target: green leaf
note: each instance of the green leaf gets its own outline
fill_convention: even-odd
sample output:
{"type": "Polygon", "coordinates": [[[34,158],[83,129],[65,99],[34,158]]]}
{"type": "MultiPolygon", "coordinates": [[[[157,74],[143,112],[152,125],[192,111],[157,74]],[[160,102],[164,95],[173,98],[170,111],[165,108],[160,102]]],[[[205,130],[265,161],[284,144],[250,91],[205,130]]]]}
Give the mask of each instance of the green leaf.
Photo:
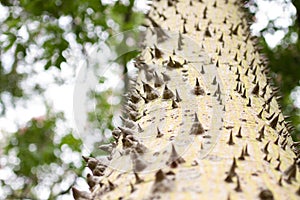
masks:
{"type": "Polygon", "coordinates": [[[62,138],[60,143],[59,146],[60,147],[65,144],[66,144],[74,151],[79,151],[80,153],[81,149],[82,141],[79,139],[73,138],[75,137],[71,134],[73,133],[70,133],[68,134],[62,138]]]}
{"type": "Polygon", "coordinates": [[[103,84],[105,81],[106,80],[108,80],[104,77],[103,76],[99,77],[99,83],[103,84]]]}

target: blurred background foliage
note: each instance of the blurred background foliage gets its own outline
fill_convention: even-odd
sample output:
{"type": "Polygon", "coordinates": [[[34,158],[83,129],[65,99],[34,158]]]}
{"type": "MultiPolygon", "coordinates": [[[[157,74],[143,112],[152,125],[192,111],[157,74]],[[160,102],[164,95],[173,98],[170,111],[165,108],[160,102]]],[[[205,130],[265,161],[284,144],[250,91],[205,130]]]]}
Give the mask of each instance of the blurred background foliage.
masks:
{"type": "MultiPolygon", "coordinates": [[[[86,94],[90,96],[89,103],[95,105],[89,112],[84,129],[74,130],[62,112],[53,109],[51,101],[46,94],[51,84],[40,81],[49,73],[53,82],[61,87],[79,71],[80,64],[87,67],[91,66],[95,67],[95,72],[98,83],[97,87],[110,82],[100,75],[102,63],[92,50],[96,48],[99,52],[110,36],[139,26],[143,21],[143,15],[138,5],[143,2],[143,10],[146,6],[146,1],[140,0],[90,0],[86,1],[58,0],[1,0],[0,9],[0,120],[11,115],[12,110],[18,114],[21,106],[29,107],[27,112],[31,112],[32,99],[39,95],[46,108],[42,116],[32,116],[26,123],[14,122],[16,128],[7,130],[1,126],[0,139],[0,199],[72,199],[70,195],[70,188],[75,184],[83,184],[86,172],[80,155],[104,155],[104,152],[95,148],[100,143],[107,143],[110,139],[110,132],[113,128],[113,122],[120,108],[122,90],[126,90],[129,79],[127,74],[131,61],[139,52],[133,51],[124,54],[123,49],[128,48],[126,42],[119,43],[112,38],[109,47],[117,55],[117,59],[113,59],[119,69],[115,72],[125,84],[121,84],[117,93],[110,87],[98,90],[91,90],[86,94]],[[64,74],[67,68],[71,71],[68,76],[64,74]],[[86,137],[92,140],[87,142],[86,137]],[[43,74],[42,78],[36,78],[43,74]]],[[[252,33],[258,36],[262,47],[262,51],[269,58],[270,74],[275,84],[279,86],[282,97],[280,101],[285,114],[289,116],[296,129],[293,134],[294,140],[300,140],[300,119],[299,108],[300,90],[299,86],[300,74],[299,66],[300,62],[300,39],[298,39],[300,26],[300,1],[293,0],[294,7],[298,12],[293,13],[288,9],[292,4],[287,0],[272,0],[287,8],[285,12],[290,12],[290,24],[283,26],[279,23],[281,16],[269,19],[262,27],[252,33]],[[283,34],[278,43],[271,46],[267,36],[275,35],[279,32],[283,34]]],[[[269,0],[250,0],[246,4],[255,21],[260,19],[261,3],[269,0]]]]}
{"type": "MultiPolygon", "coordinates": [[[[282,13],[279,13],[268,16],[263,25],[256,34],[259,38],[259,42],[262,48],[261,52],[265,54],[269,62],[270,75],[274,83],[275,87],[279,87],[279,94],[282,98],[278,100],[281,105],[284,115],[289,116],[288,121],[291,121],[295,128],[295,131],[291,133],[294,140],[300,140],[300,97],[300,41],[299,37],[300,31],[300,0],[294,0],[290,1],[284,0],[263,0],[265,1],[257,0],[251,0],[247,3],[254,18],[254,21],[258,19],[262,13],[260,13],[262,3],[268,2],[282,6],[282,13]],[[272,36],[276,36],[281,39],[274,45],[270,45],[272,38],[272,36]],[[288,21],[284,23],[283,18],[290,17],[288,21]]],[[[272,8],[264,8],[268,9],[272,10],[272,8]]]]}
{"type": "MultiPolygon", "coordinates": [[[[88,91],[82,95],[87,95],[91,97],[89,101],[96,105],[87,116],[89,122],[85,125],[85,129],[79,128],[80,133],[71,127],[70,120],[66,120],[64,114],[52,108],[53,104],[46,94],[52,83],[62,86],[73,78],[81,66],[95,67],[95,71],[99,70],[101,62],[95,55],[103,47],[103,43],[112,35],[137,27],[143,21],[143,15],[139,10],[137,4],[134,0],[125,1],[69,0],[1,0],[0,9],[0,106],[1,119],[10,116],[13,109],[18,115],[18,109],[23,106],[28,107],[27,112],[31,112],[30,107],[35,103],[31,100],[37,96],[42,97],[42,101],[45,105],[45,112],[40,116],[33,116],[26,124],[16,121],[16,128],[9,129],[14,131],[8,131],[2,126],[0,148],[0,199],[72,199],[70,188],[75,184],[79,183],[86,174],[81,156],[83,153],[87,156],[96,152],[98,156],[105,153],[95,148],[101,141],[106,143],[109,139],[107,131],[113,129],[112,120],[116,109],[112,108],[115,104],[116,108],[120,103],[111,104],[108,100],[116,95],[109,88],[99,91],[88,91]],[[44,83],[43,79],[49,79],[45,74],[41,76],[45,72],[51,75],[51,81],[44,83]],[[60,75],[69,70],[71,75],[60,75]],[[90,134],[92,139],[84,141],[90,134]],[[93,141],[93,136],[98,138],[93,141]]],[[[116,62],[122,73],[127,73],[126,63],[138,54],[135,50],[117,58],[116,62]]],[[[126,48],[126,43],[119,43],[110,39],[116,49],[114,51],[126,48]]],[[[107,81],[103,79],[99,84],[103,84],[107,81]]],[[[121,97],[121,92],[116,94],[121,97]]],[[[86,78],[83,82],[87,82],[86,78]]]]}

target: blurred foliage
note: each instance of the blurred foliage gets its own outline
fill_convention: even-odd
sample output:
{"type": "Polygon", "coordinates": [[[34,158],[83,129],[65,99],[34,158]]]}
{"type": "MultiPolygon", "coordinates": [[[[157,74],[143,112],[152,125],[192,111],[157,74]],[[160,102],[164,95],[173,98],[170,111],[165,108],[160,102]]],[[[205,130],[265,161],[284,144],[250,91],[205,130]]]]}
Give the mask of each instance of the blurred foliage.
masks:
{"type": "MultiPolygon", "coordinates": [[[[15,171],[17,175],[26,176],[33,176],[31,169],[39,165],[48,164],[55,161],[56,157],[53,150],[57,148],[53,143],[54,131],[56,118],[48,119],[46,120],[42,117],[31,120],[26,127],[15,133],[11,140],[4,150],[7,155],[11,151],[15,151],[17,152],[16,156],[22,161],[19,165],[15,166],[15,171]]],[[[34,184],[38,183],[35,180],[34,184]]]]}
{"type": "MultiPolygon", "coordinates": [[[[295,131],[292,134],[294,140],[300,140],[300,111],[298,107],[296,107],[294,102],[291,96],[292,91],[296,89],[300,84],[300,41],[299,37],[300,31],[300,0],[292,0],[292,2],[295,7],[297,11],[296,16],[292,16],[294,21],[291,26],[286,28],[281,26],[280,23],[276,23],[279,17],[268,21],[268,23],[266,27],[260,31],[261,38],[259,37],[262,48],[261,52],[265,54],[269,61],[270,75],[272,78],[275,86],[279,87],[279,95],[283,97],[279,101],[280,105],[281,104],[284,115],[291,117],[287,120],[292,122],[293,126],[295,127],[295,131]],[[276,31],[284,31],[285,35],[279,44],[274,48],[270,48],[264,36],[267,33],[275,34],[276,31]]],[[[289,1],[282,1],[282,7],[284,8],[288,5],[289,1]]],[[[256,0],[248,1],[257,7],[256,0]]],[[[284,12],[288,12],[287,10],[284,12]]]]}
{"type": "MultiPolygon", "coordinates": [[[[40,72],[33,69],[36,63],[42,64],[45,71],[54,67],[60,70],[64,63],[68,63],[68,59],[73,56],[77,56],[89,60],[87,49],[94,45],[98,45],[114,34],[135,28],[143,22],[143,14],[135,10],[135,0],[124,1],[115,0],[110,3],[98,0],[79,1],[67,0],[1,0],[0,6],[4,12],[0,14],[0,112],[4,117],[8,107],[15,106],[18,101],[29,100],[36,92],[41,96],[46,88],[38,83],[30,92],[23,82],[34,74],[40,72]],[[69,55],[74,51],[74,47],[81,55],[69,55]],[[9,104],[6,103],[9,98],[9,104]]],[[[34,118],[16,132],[11,134],[4,149],[3,163],[13,172],[8,179],[0,178],[0,187],[5,190],[7,197],[1,195],[0,199],[41,199],[41,194],[36,191],[44,187],[49,191],[48,199],[55,199],[62,195],[68,194],[71,187],[76,181],[78,176],[82,176],[84,164],[80,156],[83,151],[83,141],[73,135],[72,131],[68,130],[62,135],[57,133],[59,126],[58,122],[65,120],[62,114],[47,113],[44,117],[34,118]],[[65,158],[67,154],[80,159],[77,163],[65,158]]],[[[118,105],[114,108],[108,101],[108,97],[113,95],[111,90],[99,92],[91,92],[92,97],[96,100],[96,110],[88,115],[92,125],[91,129],[97,130],[97,134],[102,134],[107,130],[112,130],[112,119],[114,114],[110,109],[118,109],[118,105]]],[[[132,51],[124,54],[118,51],[125,49],[127,45],[124,41],[120,44],[115,42],[112,37],[110,47],[118,56],[116,62],[123,68],[124,80],[128,80],[126,74],[127,70],[126,63],[136,56],[138,52],[132,51]]],[[[105,84],[106,80],[99,77],[99,84],[105,84]]],[[[60,84],[68,80],[62,80],[60,84]]]]}
{"type": "MultiPolygon", "coordinates": [[[[94,112],[91,112],[89,115],[89,121],[98,123],[100,122],[106,125],[102,128],[107,128],[111,130],[114,128],[111,122],[113,118],[114,111],[111,109],[118,109],[113,107],[112,108],[112,104],[108,102],[108,99],[113,96],[117,97],[117,98],[122,94],[113,94],[112,90],[110,90],[104,93],[97,93],[92,91],[90,95],[93,98],[96,100],[94,112]]],[[[100,128],[99,126],[98,124],[98,128],[100,128]]]]}
{"type": "MultiPolygon", "coordinates": [[[[142,22],[142,14],[138,12],[133,12],[134,0],[130,0],[128,4],[123,4],[122,1],[117,1],[112,4],[104,4],[98,0],[81,1],[63,0],[50,0],[46,1],[38,0],[2,0],[1,4],[9,9],[6,17],[0,25],[0,48],[1,46],[0,56],[10,51],[13,56],[13,65],[3,71],[3,65],[0,60],[0,84],[0,93],[7,92],[14,97],[23,97],[23,89],[19,84],[25,74],[17,72],[19,64],[31,64],[37,61],[44,61],[44,68],[47,69],[52,66],[60,68],[62,63],[66,62],[68,50],[70,49],[70,37],[74,37],[78,45],[84,53],[84,48],[86,44],[95,44],[102,40],[101,33],[106,32],[110,35],[134,28],[142,22]],[[27,62],[25,58],[34,49],[40,49],[39,54],[33,55],[33,61],[27,62]],[[4,87],[9,83],[10,87],[4,87]]],[[[3,108],[1,112],[5,111],[5,105],[0,97],[0,104],[3,108]]]]}
{"type": "MultiPolygon", "coordinates": [[[[28,122],[26,126],[18,130],[10,139],[4,151],[8,161],[8,165],[12,168],[15,175],[14,180],[11,179],[4,181],[9,183],[23,179],[23,185],[19,186],[20,189],[14,190],[6,199],[20,199],[27,198],[40,199],[30,188],[39,185],[46,185],[50,186],[50,189],[61,182],[66,174],[73,174],[73,177],[80,176],[84,166],[81,162],[75,167],[73,161],[68,163],[62,159],[66,158],[62,155],[66,147],[71,152],[80,152],[82,145],[82,141],[71,134],[68,133],[55,141],[55,137],[59,137],[55,134],[56,128],[56,122],[59,120],[63,120],[62,114],[57,114],[54,116],[46,116],[35,118],[28,122]],[[60,174],[55,174],[54,180],[51,178],[44,180],[56,169],[51,169],[53,165],[56,168],[61,168],[64,172],[60,174]],[[17,163],[12,159],[12,155],[17,156],[17,163]]],[[[53,199],[57,194],[51,194],[49,199],[53,199]]],[[[74,184],[76,179],[74,179],[70,186],[74,184]]],[[[68,191],[60,191],[61,194],[68,191]]],[[[6,186],[10,186],[12,184],[5,184],[6,186]]]]}

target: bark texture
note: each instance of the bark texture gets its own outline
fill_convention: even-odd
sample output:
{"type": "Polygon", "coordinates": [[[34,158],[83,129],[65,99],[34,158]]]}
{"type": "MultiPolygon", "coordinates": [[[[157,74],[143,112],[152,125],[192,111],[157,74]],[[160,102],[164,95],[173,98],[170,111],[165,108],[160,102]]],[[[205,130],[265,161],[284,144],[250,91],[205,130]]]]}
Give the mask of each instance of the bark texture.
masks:
{"type": "Polygon", "coordinates": [[[291,127],[285,120],[276,101],[276,93],[269,83],[266,75],[265,60],[258,52],[254,40],[250,36],[248,23],[241,4],[233,0],[153,1],[152,9],[147,16],[147,22],[150,31],[146,34],[143,51],[135,63],[139,73],[128,94],[128,103],[125,107],[127,118],[123,119],[124,127],[118,127],[112,133],[116,140],[112,145],[100,147],[111,153],[107,158],[84,158],[91,171],[87,178],[91,193],[81,192],[73,188],[74,199],[281,199],[300,199],[299,155],[296,151],[297,143],[293,143],[290,136],[291,127]]]}

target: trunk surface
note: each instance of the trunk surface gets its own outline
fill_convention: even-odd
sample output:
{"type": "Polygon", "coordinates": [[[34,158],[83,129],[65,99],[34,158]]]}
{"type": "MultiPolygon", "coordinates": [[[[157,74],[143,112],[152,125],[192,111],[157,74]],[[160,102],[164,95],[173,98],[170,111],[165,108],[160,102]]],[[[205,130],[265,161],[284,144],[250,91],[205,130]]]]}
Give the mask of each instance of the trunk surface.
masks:
{"type": "Polygon", "coordinates": [[[73,188],[73,194],[76,199],[274,199],[299,199],[299,155],[295,151],[296,143],[292,142],[289,132],[291,127],[284,119],[277,102],[275,94],[268,82],[264,59],[258,52],[250,35],[247,19],[241,5],[232,0],[169,1],[153,1],[152,9],[147,16],[149,30],[145,37],[145,47],[136,62],[139,74],[128,95],[129,103],[125,106],[128,117],[131,121],[124,119],[124,126],[113,131],[113,135],[117,140],[108,151],[111,152],[109,160],[89,158],[85,158],[94,175],[88,174],[87,180],[90,186],[91,193],[84,193],[73,188]]]}

